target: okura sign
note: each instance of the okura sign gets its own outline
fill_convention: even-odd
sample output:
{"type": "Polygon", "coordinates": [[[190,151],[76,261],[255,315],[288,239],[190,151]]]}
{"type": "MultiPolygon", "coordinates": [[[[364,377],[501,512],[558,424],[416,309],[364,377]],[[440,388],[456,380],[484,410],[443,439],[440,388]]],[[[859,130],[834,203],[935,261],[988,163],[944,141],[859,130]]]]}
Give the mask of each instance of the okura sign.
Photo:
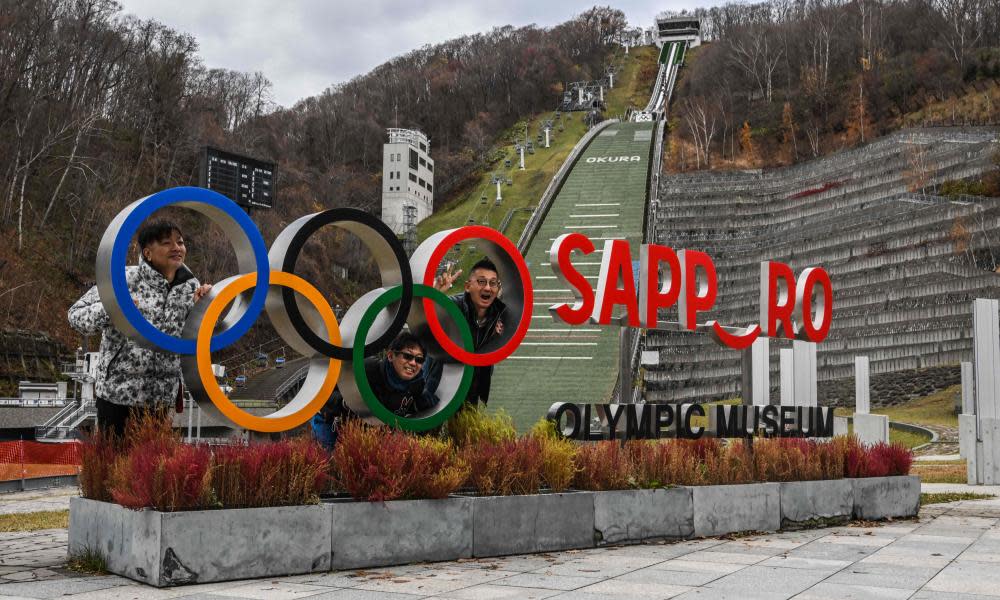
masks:
{"type": "MultiPolygon", "coordinates": [[[[101,241],[96,262],[98,292],[114,327],[143,347],[180,355],[185,383],[201,407],[238,427],[265,432],[285,431],[306,423],[339,388],[347,405],[364,420],[419,432],[439,426],[463,404],[475,367],[496,365],[520,346],[531,322],[534,295],[527,263],[515,245],[496,230],[483,226],[467,226],[431,234],[408,259],[400,241],[382,221],[358,209],[339,208],[306,215],[289,224],[268,248],[255,224],[230,199],[203,188],[183,187],[165,190],[129,204],[111,221],[101,241]],[[157,210],[170,206],[192,209],[216,223],[231,240],[239,272],[216,283],[188,314],[181,336],[170,336],[152,325],[131,300],[125,265],[129,243],[139,225],[157,210]],[[225,395],[215,378],[210,355],[233,344],[247,331],[264,311],[281,338],[310,361],[304,383],[290,402],[273,413],[261,416],[245,412],[225,395]],[[298,256],[306,243],[320,227],[334,227],[357,236],[377,264],[381,285],[361,296],[338,321],[327,300],[312,285],[295,274],[298,256]],[[383,351],[405,326],[424,342],[430,355],[444,363],[435,405],[411,417],[396,416],[380,404],[367,380],[363,359],[383,351]],[[495,263],[504,286],[503,333],[477,348],[467,322],[455,303],[432,287],[441,262],[453,247],[469,240],[495,263]]],[[[829,333],[833,295],[829,275],[821,268],[806,268],[796,277],[788,264],[762,262],[760,323],[733,326],[711,321],[699,325],[699,315],[713,309],[718,289],[715,265],[706,253],[651,244],[641,245],[638,283],[634,277],[630,247],[625,240],[607,240],[603,248],[599,278],[594,288],[572,265],[572,256],[596,253],[593,241],[578,232],[557,237],[550,249],[550,265],[557,278],[572,289],[575,301],[550,306],[552,318],[565,323],[707,331],[720,345],[744,350],[762,335],[821,342],[829,333]],[[676,306],[678,321],[661,323],[657,315],[676,306]]],[[[672,429],[675,435],[697,435],[690,419],[699,416],[719,419],[700,405],[628,407],[603,406],[598,410],[612,430],[622,426],[640,436],[655,436],[672,429]]],[[[757,423],[780,432],[826,430],[831,417],[821,410],[794,414],[789,426],[787,407],[765,407],[749,416],[749,408],[720,412],[726,425],[717,431],[746,430],[757,423]]],[[[579,424],[589,422],[590,406],[565,405],[560,414],[572,414],[579,424]]]]}

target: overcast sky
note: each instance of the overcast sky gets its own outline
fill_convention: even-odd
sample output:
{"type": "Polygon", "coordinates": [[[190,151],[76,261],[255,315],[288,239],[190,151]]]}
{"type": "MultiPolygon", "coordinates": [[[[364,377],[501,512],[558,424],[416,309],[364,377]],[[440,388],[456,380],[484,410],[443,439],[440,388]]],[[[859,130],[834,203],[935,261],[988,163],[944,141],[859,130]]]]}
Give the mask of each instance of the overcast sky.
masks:
{"type": "MultiPolygon", "coordinates": [[[[262,71],[274,85],[275,100],[286,107],[303,98],[317,94],[334,83],[344,82],[412,49],[508,24],[550,26],[566,21],[594,4],[565,0],[471,0],[464,2],[456,0],[307,0],[280,2],[273,0],[120,0],[126,12],[145,19],[155,19],[178,31],[194,35],[200,46],[200,54],[206,65],[243,71],[262,71]]],[[[657,12],[717,4],[706,0],[619,0],[611,5],[625,13],[631,25],[651,26],[657,12]]]]}

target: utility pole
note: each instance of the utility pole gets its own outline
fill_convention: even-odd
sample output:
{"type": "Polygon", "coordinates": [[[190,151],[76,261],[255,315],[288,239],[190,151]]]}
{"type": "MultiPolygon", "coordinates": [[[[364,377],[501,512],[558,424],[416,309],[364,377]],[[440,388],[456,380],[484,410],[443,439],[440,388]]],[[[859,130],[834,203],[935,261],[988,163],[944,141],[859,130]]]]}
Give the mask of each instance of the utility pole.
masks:
{"type": "MultiPolygon", "coordinates": [[[[493,173],[491,178],[493,183],[496,185],[497,192],[495,201],[496,205],[500,204],[502,200],[501,187],[506,178],[500,173],[493,173]]],[[[522,152],[522,166],[523,164],[523,150],[522,152]]]]}

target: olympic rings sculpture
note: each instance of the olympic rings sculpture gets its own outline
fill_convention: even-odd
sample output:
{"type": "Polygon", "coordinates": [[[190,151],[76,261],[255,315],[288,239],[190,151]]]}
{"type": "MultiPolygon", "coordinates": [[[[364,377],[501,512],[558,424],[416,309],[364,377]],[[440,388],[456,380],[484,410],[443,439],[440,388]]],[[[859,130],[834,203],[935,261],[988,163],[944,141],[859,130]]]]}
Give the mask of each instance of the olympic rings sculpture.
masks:
{"type": "Polygon", "coordinates": [[[97,255],[96,272],[99,296],[115,328],[143,347],[180,355],[185,383],[202,410],[243,428],[263,432],[285,431],[306,423],[324,404],[338,385],[348,407],[363,419],[417,432],[439,426],[462,405],[471,382],[473,367],[493,365],[510,356],[522,342],[531,320],[533,294],[528,266],[514,244],[496,230],[482,226],[467,226],[435,233],[418,246],[409,260],[397,236],[380,220],[358,209],[338,208],[303,216],[286,227],[268,250],[260,232],[241,207],[222,195],[196,186],[167,189],[131,203],[117,215],[104,232],[97,255]],[[170,206],[187,208],[202,214],[219,226],[233,245],[240,274],[222,280],[189,312],[180,338],[164,334],[149,323],[132,302],[125,276],[126,257],[131,240],[141,223],[158,209],[170,206]],[[210,355],[235,343],[265,310],[280,338],[309,360],[307,375],[301,389],[286,406],[266,416],[253,415],[236,406],[217,385],[210,355]],[[339,324],[328,302],[315,287],[295,274],[296,261],[309,237],[323,226],[333,226],[355,235],[373,255],[382,285],[360,297],[347,311],[339,324]],[[474,351],[471,330],[457,305],[432,286],[440,263],[452,246],[468,240],[476,240],[478,248],[496,264],[504,285],[503,333],[479,351],[474,351]],[[433,358],[443,363],[437,405],[408,419],[388,411],[374,395],[365,375],[363,359],[384,350],[406,325],[421,340],[433,358]]]}

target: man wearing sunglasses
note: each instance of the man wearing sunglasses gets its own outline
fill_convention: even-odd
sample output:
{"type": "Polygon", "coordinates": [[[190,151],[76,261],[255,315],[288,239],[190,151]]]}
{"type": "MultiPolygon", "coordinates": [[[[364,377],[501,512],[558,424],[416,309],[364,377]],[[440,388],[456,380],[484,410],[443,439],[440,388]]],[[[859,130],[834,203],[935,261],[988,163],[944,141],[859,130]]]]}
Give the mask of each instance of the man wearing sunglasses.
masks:
{"type": "MultiPolygon", "coordinates": [[[[478,352],[489,342],[502,334],[504,329],[503,318],[506,309],[505,305],[499,298],[501,283],[496,265],[489,259],[484,257],[473,265],[469,276],[464,285],[464,292],[451,297],[463,313],[473,334],[474,351],[478,352]]],[[[474,404],[481,402],[485,405],[488,402],[493,366],[476,367],[466,402],[474,404]]],[[[459,270],[453,273],[447,271],[436,278],[435,287],[441,291],[448,291],[463,271],[459,270]]],[[[439,367],[430,369],[431,374],[428,379],[436,382],[439,367]]],[[[436,388],[436,384],[429,381],[428,387],[432,389],[436,388]]]]}
{"type": "Polygon", "coordinates": [[[391,343],[385,358],[372,357],[365,360],[365,368],[368,380],[374,394],[384,406],[398,416],[409,417],[434,405],[436,401],[432,395],[425,393],[425,374],[423,368],[427,354],[423,343],[411,333],[403,331],[391,343]]]}

